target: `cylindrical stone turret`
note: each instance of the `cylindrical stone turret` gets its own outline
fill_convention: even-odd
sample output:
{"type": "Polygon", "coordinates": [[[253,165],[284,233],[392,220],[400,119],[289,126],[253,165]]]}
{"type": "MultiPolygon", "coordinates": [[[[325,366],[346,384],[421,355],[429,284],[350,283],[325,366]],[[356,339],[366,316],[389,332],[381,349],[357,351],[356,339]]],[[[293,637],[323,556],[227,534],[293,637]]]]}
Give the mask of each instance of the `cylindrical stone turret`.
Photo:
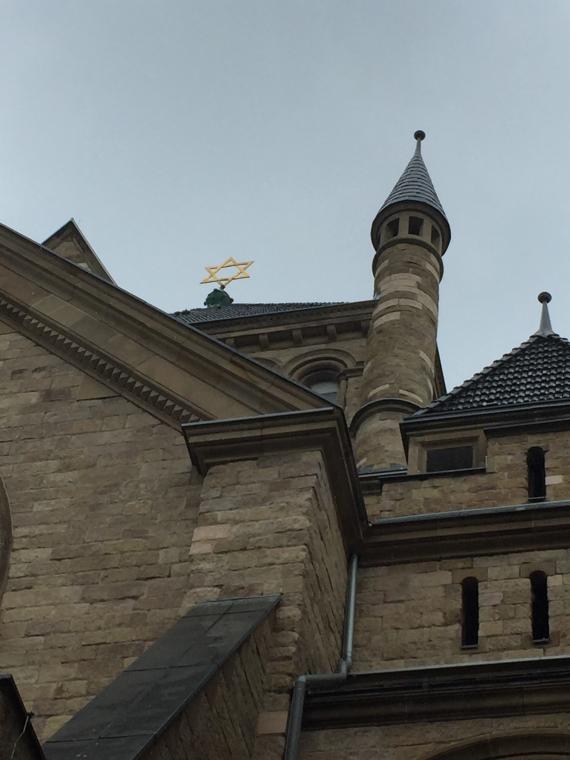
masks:
{"type": "Polygon", "coordinates": [[[406,460],[399,427],[401,419],[433,401],[436,343],[438,317],[439,284],[443,271],[442,257],[450,241],[450,227],[421,156],[421,142],[426,135],[419,130],[415,135],[417,146],[414,156],[373,222],[371,236],[376,253],[373,262],[375,306],[370,323],[364,372],[362,404],[351,424],[356,440],[357,461],[360,468],[387,469],[406,466],[406,460]]]}

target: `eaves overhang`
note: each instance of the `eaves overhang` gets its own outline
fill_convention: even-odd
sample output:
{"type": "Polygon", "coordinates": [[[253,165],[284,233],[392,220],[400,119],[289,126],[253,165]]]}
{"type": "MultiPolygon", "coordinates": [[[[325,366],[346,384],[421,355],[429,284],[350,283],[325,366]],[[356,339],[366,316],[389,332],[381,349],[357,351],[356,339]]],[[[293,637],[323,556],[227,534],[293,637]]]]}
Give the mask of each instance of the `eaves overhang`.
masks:
{"type": "Polygon", "coordinates": [[[322,451],[325,462],[341,530],[347,551],[351,552],[361,545],[368,526],[368,521],[359,483],[352,446],[343,411],[334,405],[320,409],[264,415],[254,417],[196,422],[182,425],[191,460],[201,474],[206,474],[211,467],[221,464],[256,458],[266,454],[289,451],[318,450],[322,451]]]}
{"type": "MultiPolygon", "coordinates": [[[[116,375],[118,387],[129,382],[128,369],[135,369],[133,384],[137,387],[148,380],[157,398],[157,406],[186,407],[198,418],[221,418],[226,416],[320,407],[324,400],[303,386],[266,367],[200,330],[187,325],[118,287],[0,224],[0,296],[6,300],[6,317],[15,314],[14,323],[31,325],[37,333],[39,343],[43,334],[51,335],[54,350],[73,344],[73,353],[88,354],[93,363],[108,366],[100,378],[104,383],[116,375]]],[[[178,427],[179,418],[175,417],[173,424],[178,427]]]]}
{"type": "Polygon", "coordinates": [[[330,689],[308,690],[305,705],[303,728],[307,730],[321,730],[329,728],[388,725],[488,718],[526,714],[567,713],[570,709],[570,657],[559,656],[423,667],[350,674],[342,685],[330,689]]]}
{"type": "Polygon", "coordinates": [[[262,314],[246,315],[221,319],[202,320],[194,323],[184,323],[210,333],[225,332],[229,330],[247,330],[252,328],[269,327],[276,325],[298,326],[310,322],[353,320],[357,314],[368,320],[376,302],[373,299],[353,302],[302,308],[294,310],[270,312],[262,314]]]}
{"type": "Polygon", "coordinates": [[[476,428],[481,428],[494,434],[505,433],[525,427],[551,429],[564,429],[570,425],[570,398],[557,401],[493,407],[488,407],[442,413],[417,414],[404,418],[400,425],[404,442],[407,446],[410,436],[446,429],[476,428]]]}
{"type": "MultiPolygon", "coordinates": [[[[360,550],[360,558],[362,566],[376,566],[500,554],[515,552],[562,548],[567,548],[570,531],[570,500],[534,502],[504,506],[453,510],[449,511],[377,519],[370,523],[360,550]]],[[[484,475],[484,471],[473,471],[473,476],[484,475]]]]}

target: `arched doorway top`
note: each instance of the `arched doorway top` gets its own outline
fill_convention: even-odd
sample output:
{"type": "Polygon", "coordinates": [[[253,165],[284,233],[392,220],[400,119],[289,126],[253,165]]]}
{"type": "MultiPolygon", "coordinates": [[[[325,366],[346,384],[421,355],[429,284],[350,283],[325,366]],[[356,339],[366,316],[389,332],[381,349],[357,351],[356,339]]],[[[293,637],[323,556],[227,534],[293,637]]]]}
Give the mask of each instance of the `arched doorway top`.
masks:
{"type": "Polygon", "coordinates": [[[552,760],[556,758],[570,760],[570,734],[552,733],[537,733],[523,734],[499,737],[493,737],[456,747],[426,758],[426,760],[552,760]]]}

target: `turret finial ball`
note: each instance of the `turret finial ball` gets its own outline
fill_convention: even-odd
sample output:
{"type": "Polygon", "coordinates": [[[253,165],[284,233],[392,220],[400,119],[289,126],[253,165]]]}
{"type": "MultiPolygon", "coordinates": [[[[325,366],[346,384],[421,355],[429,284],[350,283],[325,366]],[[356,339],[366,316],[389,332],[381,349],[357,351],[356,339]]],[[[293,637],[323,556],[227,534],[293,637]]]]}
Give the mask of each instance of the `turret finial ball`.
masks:
{"type": "Polygon", "coordinates": [[[541,292],[538,296],[538,301],[541,303],[549,303],[552,299],[552,298],[551,294],[545,291],[541,292]]]}
{"type": "Polygon", "coordinates": [[[424,131],[422,130],[417,130],[414,134],[414,138],[419,141],[423,141],[425,139],[426,135],[424,131]]]}

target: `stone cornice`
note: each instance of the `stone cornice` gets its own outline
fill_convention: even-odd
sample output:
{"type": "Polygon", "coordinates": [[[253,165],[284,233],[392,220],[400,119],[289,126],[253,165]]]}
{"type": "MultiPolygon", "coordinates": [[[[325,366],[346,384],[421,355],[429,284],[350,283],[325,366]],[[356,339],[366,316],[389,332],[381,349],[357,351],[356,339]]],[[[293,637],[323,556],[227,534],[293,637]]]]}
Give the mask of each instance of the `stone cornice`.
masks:
{"type": "Polygon", "coordinates": [[[403,724],[475,718],[493,718],[512,715],[566,712],[570,711],[570,657],[543,657],[541,658],[415,668],[411,669],[349,674],[344,684],[334,689],[309,691],[305,701],[304,728],[309,730],[368,725],[403,724]]]}
{"type": "Polygon", "coordinates": [[[355,435],[357,430],[364,420],[371,416],[383,411],[392,412],[403,414],[408,414],[419,409],[419,405],[403,399],[394,397],[396,398],[385,398],[372,400],[364,404],[357,410],[352,419],[350,426],[351,434],[355,435]]]}
{"type": "Polygon", "coordinates": [[[181,423],[199,419],[202,415],[192,408],[187,401],[151,383],[95,348],[86,344],[85,340],[78,342],[71,335],[47,320],[38,318],[33,311],[0,296],[0,318],[15,329],[38,344],[99,381],[119,394],[129,399],[163,421],[178,429],[181,423]]]}
{"type": "Polygon", "coordinates": [[[319,450],[323,452],[343,537],[348,552],[352,552],[361,543],[368,524],[363,501],[359,487],[352,447],[343,412],[340,408],[329,406],[321,409],[266,415],[260,417],[207,421],[182,425],[192,462],[203,475],[210,467],[220,464],[255,458],[268,453],[307,450],[319,450]]]}
{"type": "Polygon", "coordinates": [[[471,428],[479,427],[494,435],[507,434],[529,428],[544,430],[553,429],[564,429],[570,425],[570,403],[566,400],[543,403],[457,411],[436,414],[428,412],[405,418],[401,424],[402,433],[406,439],[412,434],[429,432],[433,430],[471,428]]]}
{"type": "Polygon", "coordinates": [[[254,346],[263,349],[307,345],[318,343],[333,343],[338,340],[356,337],[366,337],[374,301],[364,301],[354,303],[300,310],[292,312],[280,312],[265,315],[199,322],[194,327],[218,338],[228,345],[243,349],[254,346]]]}
{"type": "Polygon", "coordinates": [[[288,311],[272,312],[265,314],[197,322],[193,326],[213,334],[237,331],[242,332],[257,331],[261,328],[286,326],[291,328],[321,322],[329,323],[331,319],[337,323],[355,321],[355,315],[369,320],[376,301],[372,299],[362,301],[336,304],[288,311]]]}
{"type": "Polygon", "coordinates": [[[200,331],[181,324],[177,320],[49,250],[0,225],[0,295],[10,302],[32,312],[39,321],[49,323],[58,332],[90,350],[96,351],[147,384],[185,401],[202,417],[222,417],[320,407],[323,400],[307,389],[252,360],[200,331]]]}
{"type": "Polygon", "coordinates": [[[371,523],[360,550],[362,565],[385,565],[421,561],[435,561],[448,558],[487,555],[552,548],[567,547],[570,530],[570,501],[530,503],[510,506],[469,509],[447,512],[379,519],[371,523]]]}

